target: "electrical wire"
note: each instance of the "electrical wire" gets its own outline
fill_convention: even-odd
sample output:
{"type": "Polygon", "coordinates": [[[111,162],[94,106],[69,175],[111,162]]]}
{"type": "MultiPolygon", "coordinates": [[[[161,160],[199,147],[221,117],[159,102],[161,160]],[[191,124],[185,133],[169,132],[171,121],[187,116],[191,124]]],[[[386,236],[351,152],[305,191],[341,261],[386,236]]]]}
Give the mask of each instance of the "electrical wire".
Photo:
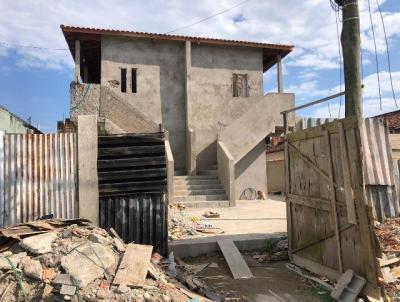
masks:
{"type": "Polygon", "coordinates": [[[378,87],[380,103],[380,109],[382,112],[382,102],[381,87],[380,83],[379,66],[377,49],[375,33],[375,31],[372,18],[372,14],[371,9],[370,0],[368,0],[368,5],[370,20],[371,27],[373,38],[375,54],[376,67],[377,73],[378,87]]]}
{"type": "Polygon", "coordinates": [[[168,34],[185,29],[203,22],[208,20],[212,18],[225,13],[246,3],[252,0],[245,0],[233,6],[222,11],[216,13],[212,15],[206,17],[200,20],[190,24],[174,29],[170,31],[166,32],[166,34],[168,34]]]}
{"type": "Polygon", "coordinates": [[[388,42],[386,30],[386,26],[385,25],[383,16],[380,5],[378,0],[375,0],[377,5],[381,20],[383,29],[386,46],[386,50],[388,66],[390,80],[393,97],[396,107],[397,109],[398,107],[398,105],[397,100],[395,94],[392,76],[391,65],[390,55],[388,42]]]}
{"type": "MultiPolygon", "coordinates": [[[[339,6],[335,13],[336,30],[337,36],[338,47],[339,61],[339,66],[340,64],[339,73],[339,80],[340,82],[339,91],[342,91],[342,57],[341,44],[339,30],[339,23],[340,11],[339,6]]],[[[341,114],[342,100],[342,95],[340,95],[339,100],[339,104],[338,117],[339,119],[341,114]]],[[[331,4],[332,4],[332,0],[331,0],[331,4]]]]}
{"type": "Polygon", "coordinates": [[[65,48],[50,48],[38,46],[31,45],[13,44],[15,45],[2,41],[0,41],[0,45],[1,45],[8,48],[14,48],[27,49],[25,48],[44,50],[61,51],[69,51],[69,49],[65,48]]]}

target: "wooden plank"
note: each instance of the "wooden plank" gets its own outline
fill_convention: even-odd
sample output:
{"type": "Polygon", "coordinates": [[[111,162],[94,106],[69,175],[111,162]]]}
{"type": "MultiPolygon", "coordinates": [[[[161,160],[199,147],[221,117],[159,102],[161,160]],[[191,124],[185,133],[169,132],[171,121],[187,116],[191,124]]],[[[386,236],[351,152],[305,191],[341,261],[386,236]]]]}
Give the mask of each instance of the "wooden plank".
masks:
{"type": "Polygon", "coordinates": [[[313,273],[318,275],[327,277],[330,281],[335,281],[339,280],[342,274],[338,271],[313,261],[297,255],[293,254],[293,263],[313,273]]]}
{"type": "Polygon", "coordinates": [[[164,180],[159,180],[147,181],[118,183],[106,184],[99,184],[99,192],[103,193],[110,192],[124,192],[147,191],[149,190],[152,192],[158,192],[163,190],[167,183],[167,179],[162,179],[164,180]]]}
{"type": "Polygon", "coordinates": [[[124,284],[128,286],[143,286],[145,281],[150,263],[151,256],[153,247],[149,245],[129,244],[126,246],[126,250],[116,273],[116,275],[113,281],[113,284],[124,284]]]}
{"type": "Polygon", "coordinates": [[[379,258],[378,260],[381,268],[382,267],[387,266],[395,263],[400,262],[400,258],[394,257],[396,258],[388,259],[381,259],[379,258]]]}
{"type": "Polygon", "coordinates": [[[328,211],[329,212],[332,210],[330,202],[330,200],[328,200],[320,198],[315,198],[307,196],[303,196],[295,194],[288,194],[287,197],[292,203],[312,208],[324,211],[328,211]]]}
{"type": "Polygon", "coordinates": [[[349,223],[356,224],[355,206],[353,192],[351,186],[351,181],[349,167],[349,163],[347,147],[345,135],[342,122],[338,123],[338,129],[340,144],[340,152],[342,164],[342,168],[344,185],[345,197],[347,212],[347,220],[349,223]]]}
{"type": "Polygon", "coordinates": [[[4,192],[5,177],[3,176],[5,175],[4,170],[4,160],[5,162],[4,153],[5,155],[4,146],[4,136],[5,132],[4,131],[0,131],[0,228],[3,228],[4,218],[5,209],[4,198],[5,197],[4,192]]]}
{"type": "MultiPolygon", "coordinates": [[[[291,203],[290,199],[286,197],[286,206],[287,222],[287,226],[288,248],[288,255],[290,260],[292,260],[291,256],[292,254],[292,222],[291,203]]],[[[284,152],[285,160],[284,162],[285,166],[285,196],[288,196],[290,193],[290,163],[289,152],[288,143],[285,136],[284,149],[285,147],[285,154],[284,152]]],[[[285,129],[285,132],[287,132],[287,129],[285,129]]]]}
{"type": "Polygon", "coordinates": [[[166,165],[166,157],[164,156],[155,156],[151,157],[128,158],[108,160],[98,160],[98,169],[101,170],[101,169],[126,167],[127,168],[134,167],[149,166],[162,165],[166,165]]]}
{"type": "Polygon", "coordinates": [[[253,275],[242,256],[240,252],[237,248],[233,241],[228,239],[218,240],[217,242],[233,275],[234,279],[245,279],[252,278],[253,275]]]}
{"type": "Polygon", "coordinates": [[[331,148],[330,139],[328,131],[327,132],[326,130],[324,135],[328,153],[327,156],[329,167],[329,186],[330,196],[332,204],[332,214],[334,219],[335,227],[335,236],[337,244],[337,255],[339,268],[339,272],[343,273],[343,265],[341,251],[340,234],[338,220],[336,201],[336,196],[334,186],[334,179],[332,161],[332,155],[331,148]]]}
{"type": "Polygon", "coordinates": [[[166,151],[164,145],[156,145],[154,146],[143,146],[127,147],[105,148],[99,148],[98,153],[98,158],[102,158],[110,156],[122,156],[139,155],[158,154],[162,154],[166,151]]]}
{"type": "Polygon", "coordinates": [[[313,162],[306,156],[297,148],[295,146],[290,143],[288,143],[288,147],[297,153],[300,157],[302,159],[312,168],[322,176],[325,180],[329,180],[329,178],[327,174],[323,171],[313,162]]]}
{"type": "Polygon", "coordinates": [[[112,180],[135,179],[142,179],[152,177],[167,177],[167,173],[166,168],[157,168],[155,169],[148,169],[130,170],[108,171],[98,172],[98,177],[99,181],[106,180],[112,180]]]}

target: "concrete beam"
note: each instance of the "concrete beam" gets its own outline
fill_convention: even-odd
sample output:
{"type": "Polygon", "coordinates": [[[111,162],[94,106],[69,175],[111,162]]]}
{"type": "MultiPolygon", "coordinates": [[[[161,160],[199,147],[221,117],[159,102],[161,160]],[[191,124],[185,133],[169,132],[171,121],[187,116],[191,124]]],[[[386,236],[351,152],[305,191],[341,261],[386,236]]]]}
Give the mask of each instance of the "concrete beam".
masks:
{"type": "Polygon", "coordinates": [[[277,77],[278,93],[283,93],[283,82],[282,65],[281,57],[279,54],[277,57],[277,77]]]}
{"type": "Polygon", "coordinates": [[[79,40],[75,40],[75,81],[77,82],[81,82],[81,78],[80,73],[81,75],[80,68],[80,59],[81,51],[80,42],[79,40]]]}
{"type": "Polygon", "coordinates": [[[97,166],[98,144],[97,121],[97,115],[78,115],[78,172],[79,194],[79,217],[88,219],[95,225],[99,225],[99,202],[98,181],[97,166]]]}

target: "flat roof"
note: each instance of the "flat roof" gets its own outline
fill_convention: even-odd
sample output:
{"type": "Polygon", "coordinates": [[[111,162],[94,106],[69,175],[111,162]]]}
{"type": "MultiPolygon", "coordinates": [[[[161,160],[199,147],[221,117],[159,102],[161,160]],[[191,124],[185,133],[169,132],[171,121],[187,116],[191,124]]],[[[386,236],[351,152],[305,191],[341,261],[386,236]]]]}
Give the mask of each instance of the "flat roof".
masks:
{"type": "Polygon", "coordinates": [[[213,38],[188,36],[180,35],[153,33],[122,30],[106,29],[92,28],[61,25],[60,26],[68,45],[72,55],[74,58],[75,40],[88,41],[99,41],[102,35],[120,36],[124,37],[174,41],[188,41],[207,44],[244,47],[259,48],[263,49],[263,68],[265,72],[276,63],[277,55],[279,55],[283,58],[294,49],[293,45],[274,44],[248,41],[213,38]]]}

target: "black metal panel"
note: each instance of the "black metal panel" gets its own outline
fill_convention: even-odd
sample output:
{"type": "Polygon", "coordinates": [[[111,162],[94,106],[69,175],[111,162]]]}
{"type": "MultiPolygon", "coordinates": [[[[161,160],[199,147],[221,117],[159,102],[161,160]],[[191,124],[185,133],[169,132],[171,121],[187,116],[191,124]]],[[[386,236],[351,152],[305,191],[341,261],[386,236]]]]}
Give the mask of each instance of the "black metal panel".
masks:
{"type": "Polygon", "coordinates": [[[125,242],[132,242],[144,244],[149,244],[154,246],[154,250],[163,255],[167,255],[168,232],[167,228],[168,214],[168,208],[166,204],[164,196],[157,193],[152,194],[146,193],[136,193],[131,195],[100,197],[100,227],[107,229],[113,227],[125,242]]]}
{"type": "Polygon", "coordinates": [[[100,203],[100,226],[106,229],[113,227],[125,242],[134,242],[142,244],[149,244],[154,246],[154,250],[166,256],[168,247],[168,217],[166,200],[167,180],[167,175],[164,137],[164,133],[155,133],[153,134],[135,134],[104,136],[98,137],[98,171],[100,203]]]}
{"type": "Polygon", "coordinates": [[[164,193],[166,189],[167,176],[164,137],[164,133],[155,133],[151,134],[131,134],[121,135],[99,136],[98,141],[98,168],[99,190],[100,196],[104,196],[130,194],[137,192],[155,193],[154,192],[164,193]]]}

